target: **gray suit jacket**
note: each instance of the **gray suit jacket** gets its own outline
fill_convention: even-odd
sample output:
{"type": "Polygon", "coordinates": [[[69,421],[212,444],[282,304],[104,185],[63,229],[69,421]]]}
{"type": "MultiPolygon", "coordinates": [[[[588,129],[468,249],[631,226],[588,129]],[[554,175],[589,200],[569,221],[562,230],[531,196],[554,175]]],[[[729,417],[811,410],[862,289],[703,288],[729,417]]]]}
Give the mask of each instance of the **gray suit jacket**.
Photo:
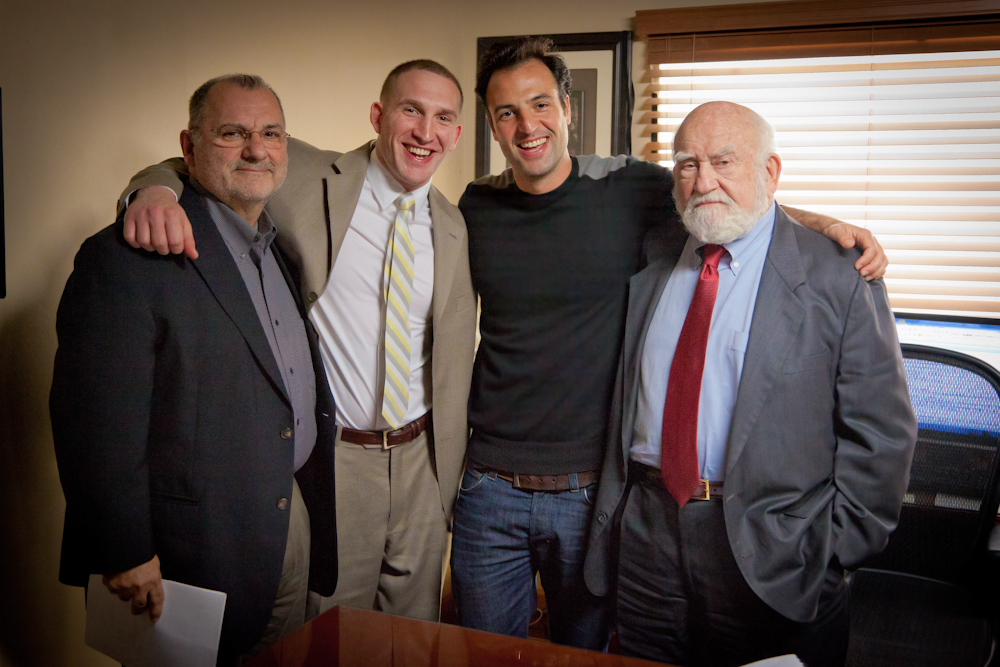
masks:
{"type": "MultiPolygon", "coordinates": [[[[816,616],[825,571],[830,565],[854,568],[884,548],[897,522],[907,482],[917,429],[885,286],[881,280],[866,283],[852,266],[858,252],[844,250],[823,236],[794,224],[779,208],[760,283],[743,370],[727,443],[724,511],[730,545],[746,581],[763,601],[790,619],[804,623],[816,616]]],[[[612,551],[618,541],[613,518],[624,498],[639,384],[637,369],[652,315],[686,240],[680,237],[666,256],[632,278],[625,336],[613,406],[611,433],[595,509],[585,570],[587,584],[595,594],[607,594],[614,576],[612,551]]]]}
{"type": "MultiPolygon", "coordinates": [[[[468,240],[464,220],[460,212],[432,185],[429,194],[434,250],[434,276],[432,326],[432,387],[434,460],[444,514],[450,519],[461,476],[468,436],[467,407],[474,353],[476,310],[468,258],[468,240]]],[[[325,152],[299,140],[289,139],[289,169],[286,181],[266,206],[278,229],[277,241],[295,271],[307,308],[316,302],[326,286],[361,193],[373,143],[367,143],[348,153],[325,152]]],[[[148,185],[169,186],[179,194],[182,186],[176,172],[186,173],[186,165],[177,158],[143,170],[131,181],[122,196],[148,185]]]]}

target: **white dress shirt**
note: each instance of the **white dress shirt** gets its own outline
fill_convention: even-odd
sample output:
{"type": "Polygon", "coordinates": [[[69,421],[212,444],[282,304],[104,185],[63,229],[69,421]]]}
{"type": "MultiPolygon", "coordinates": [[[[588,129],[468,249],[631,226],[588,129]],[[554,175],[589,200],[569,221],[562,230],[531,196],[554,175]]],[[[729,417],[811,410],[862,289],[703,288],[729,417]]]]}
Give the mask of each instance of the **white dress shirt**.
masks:
{"type": "MultiPolygon", "coordinates": [[[[337,425],[360,430],[389,430],[389,426],[381,414],[384,383],[384,262],[397,211],[395,199],[406,190],[385,170],[373,149],[360,198],[324,291],[309,314],[319,334],[322,356],[336,406],[337,425]]],[[[430,183],[414,191],[414,216],[409,228],[415,251],[414,282],[409,314],[411,341],[409,402],[406,421],[413,421],[431,408],[431,322],[434,270],[432,227],[428,198],[430,183]]]]}

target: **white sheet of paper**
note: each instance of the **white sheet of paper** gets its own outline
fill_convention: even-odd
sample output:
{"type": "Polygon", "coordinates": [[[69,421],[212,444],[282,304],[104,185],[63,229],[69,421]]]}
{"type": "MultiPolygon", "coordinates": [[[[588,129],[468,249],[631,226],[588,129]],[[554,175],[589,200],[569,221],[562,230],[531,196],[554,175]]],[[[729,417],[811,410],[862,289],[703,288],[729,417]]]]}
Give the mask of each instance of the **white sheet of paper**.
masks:
{"type": "Polygon", "coordinates": [[[164,604],[162,615],[155,624],[150,621],[148,613],[135,616],[131,613],[130,602],[120,600],[103,585],[101,575],[95,574],[89,579],[85,644],[129,667],[215,667],[226,601],[226,593],[196,587],[169,580],[163,580],[164,604]]]}
{"type": "Polygon", "coordinates": [[[774,657],[751,663],[742,667],[803,667],[803,664],[795,654],[788,654],[782,656],[774,657]]]}

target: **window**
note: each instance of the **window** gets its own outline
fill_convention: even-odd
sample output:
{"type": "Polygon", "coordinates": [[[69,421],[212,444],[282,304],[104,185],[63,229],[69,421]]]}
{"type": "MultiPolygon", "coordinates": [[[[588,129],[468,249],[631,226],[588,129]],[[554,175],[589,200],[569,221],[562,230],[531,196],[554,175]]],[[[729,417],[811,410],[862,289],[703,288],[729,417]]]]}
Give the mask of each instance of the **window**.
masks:
{"type": "MultiPolygon", "coordinates": [[[[670,138],[682,118],[697,104],[721,98],[750,106],[773,123],[784,168],[777,200],[791,206],[826,213],[871,229],[886,249],[891,265],[886,280],[893,307],[901,310],[1000,317],[1000,17],[933,17],[899,22],[899,11],[941,3],[960,9],[973,3],[868,2],[892,6],[891,19],[868,25],[827,25],[824,21],[844,21],[841,8],[822,14],[816,2],[786,2],[736,6],[748,14],[725,20],[750,23],[746,31],[676,33],[648,37],[649,77],[646,157],[671,167],[670,138]],[[760,25],[767,22],[798,24],[765,30],[760,25]],[[792,10],[808,6],[816,10],[804,17],[792,10]],[[776,19],[760,8],[779,9],[776,19]],[[820,25],[798,25],[808,20],[820,25]]],[[[698,19],[709,26],[725,26],[726,21],[711,16],[698,19]]],[[[695,25],[674,18],[667,25],[689,28],[695,25]]],[[[642,13],[661,17],[679,10],[642,13]]],[[[696,13],[723,13],[723,6],[696,13]]]]}

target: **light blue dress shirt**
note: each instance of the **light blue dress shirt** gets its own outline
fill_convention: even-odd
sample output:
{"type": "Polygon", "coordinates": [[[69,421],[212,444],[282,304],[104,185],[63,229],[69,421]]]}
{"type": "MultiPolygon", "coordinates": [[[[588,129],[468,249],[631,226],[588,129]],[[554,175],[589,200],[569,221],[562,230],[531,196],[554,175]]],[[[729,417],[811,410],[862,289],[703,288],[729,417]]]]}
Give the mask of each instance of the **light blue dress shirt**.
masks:
{"type": "MultiPolygon", "coordinates": [[[[776,205],[772,205],[747,235],[724,246],[729,253],[723,255],[719,267],[719,285],[709,333],[699,406],[697,443],[701,478],[715,482],[724,481],[726,451],[729,427],[737,396],[757,293],[774,225],[776,205]]],[[[660,468],[662,421],[670,369],[678,341],[700,274],[702,261],[700,248],[706,244],[690,236],[654,310],[640,358],[639,391],[630,458],[653,467],[660,468]]]]}

